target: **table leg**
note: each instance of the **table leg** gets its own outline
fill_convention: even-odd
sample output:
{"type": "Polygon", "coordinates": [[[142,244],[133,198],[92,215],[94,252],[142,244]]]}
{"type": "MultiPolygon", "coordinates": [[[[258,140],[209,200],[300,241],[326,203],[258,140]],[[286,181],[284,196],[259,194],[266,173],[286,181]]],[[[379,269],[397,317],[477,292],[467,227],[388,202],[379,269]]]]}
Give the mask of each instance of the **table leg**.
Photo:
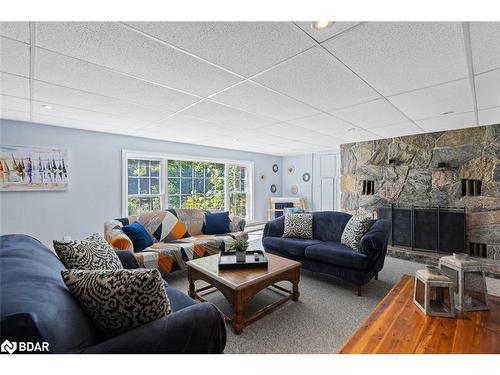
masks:
{"type": "Polygon", "coordinates": [[[233,325],[234,332],[238,335],[242,333],[244,325],[243,322],[243,309],[241,308],[236,308],[235,306],[234,314],[233,325]]]}
{"type": "Polygon", "coordinates": [[[293,292],[292,297],[293,301],[298,301],[299,299],[300,294],[298,286],[299,284],[298,282],[294,282],[293,285],[293,292]]]}
{"type": "Polygon", "coordinates": [[[300,270],[298,269],[297,268],[295,275],[295,280],[293,283],[293,287],[292,292],[293,290],[292,296],[292,300],[294,301],[298,301],[300,296],[299,289],[300,274],[300,270]]]}
{"type": "Polygon", "coordinates": [[[192,298],[194,299],[195,297],[195,283],[192,276],[191,271],[192,270],[188,268],[188,276],[189,288],[188,295],[192,298]]]}
{"type": "Polygon", "coordinates": [[[234,314],[233,322],[232,320],[234,332],[238,335],[242,333],[244,325],[244,320],[243,313],[244,309],[243,296],[241,291],[235,291],[233,295],[233,300],[232,302],[234,314]]]}

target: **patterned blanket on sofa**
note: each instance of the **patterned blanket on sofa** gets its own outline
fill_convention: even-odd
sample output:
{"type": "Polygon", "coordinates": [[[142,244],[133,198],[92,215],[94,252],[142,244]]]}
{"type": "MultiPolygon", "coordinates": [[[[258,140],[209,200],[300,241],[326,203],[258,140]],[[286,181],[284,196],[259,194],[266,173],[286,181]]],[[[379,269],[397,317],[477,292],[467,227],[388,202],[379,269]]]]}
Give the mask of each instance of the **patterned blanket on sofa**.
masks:
{"type": "Polygon", "coordinates": [[[245,220],[235,216],[231,216],[230,233],[219,235],[209,235],[203,234],[204,210],[194,209],[171,209],[162,211],[156,211],[140,215],[126,217],[106,222],[104,226],[105,239],[116,249],[128,251],[134,251],[132,242],[121,229],[122,225],[127,225],[138,220],[146,229],[153,239],[154,244],[140,252],[135,252],[134,254],[140,266],[147,268],[157,268],[164,275],[176,270],[185,269],[187,261],[201,257],[215,254],[228,248],[232,240],[236,238],[243,238],[248,239],[248,234],[244,232],[245,220]]]}

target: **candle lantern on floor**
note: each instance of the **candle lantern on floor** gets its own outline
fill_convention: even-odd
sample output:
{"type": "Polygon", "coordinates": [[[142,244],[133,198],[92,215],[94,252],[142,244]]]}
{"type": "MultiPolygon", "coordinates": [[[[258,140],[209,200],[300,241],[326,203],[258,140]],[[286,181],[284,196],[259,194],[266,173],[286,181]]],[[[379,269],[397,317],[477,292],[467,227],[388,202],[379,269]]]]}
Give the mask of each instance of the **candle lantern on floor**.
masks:
{"type": "Polygon", "coordinates": [[[440,258],[439,263],[439,267],[453,282],[454,295],[457,310],[466,311],[488,310],[487,289],[483,266],[478,262],[470,258],[465,254],[455,254],[452,256],[448,256],[440,258]]]}
{"type": "Polygon", "coordinates": [[[454,305],[453,284],[449,277],[439,271],[438,267],[428,267],[427,269],[419,270],[415,272],[414,302],[424,314],[429,315],[445,317],[454,317],[455,315],[454,305]]]}

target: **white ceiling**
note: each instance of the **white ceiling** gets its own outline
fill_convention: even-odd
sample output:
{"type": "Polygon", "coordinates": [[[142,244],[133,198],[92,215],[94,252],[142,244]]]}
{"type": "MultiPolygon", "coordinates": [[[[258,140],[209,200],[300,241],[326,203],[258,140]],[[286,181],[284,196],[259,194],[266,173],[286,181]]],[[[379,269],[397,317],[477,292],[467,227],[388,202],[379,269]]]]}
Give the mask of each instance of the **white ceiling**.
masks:
{"type": "Polygon", "coordinates": [[[500,123],[500,23],[418,22],[337,22],[330,29],[319,31],[311,29],[309,22],[174,22],[121,23],[0,22],[0,94],[2,118],[151,138],[281,155],[337,150],[341,143],[500,123]]]}

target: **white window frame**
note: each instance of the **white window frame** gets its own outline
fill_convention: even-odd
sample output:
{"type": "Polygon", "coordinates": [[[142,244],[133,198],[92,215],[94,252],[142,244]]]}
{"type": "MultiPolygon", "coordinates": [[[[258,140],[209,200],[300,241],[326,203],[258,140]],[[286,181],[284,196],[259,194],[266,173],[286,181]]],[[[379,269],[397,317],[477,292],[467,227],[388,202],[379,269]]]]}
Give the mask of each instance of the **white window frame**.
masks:
{"type": "Polygon", "coordinates": [[[128,150],[124,149],[122,152],[122,216],[128,216],[128,159],[149,160],[160,160],[160,181],[161,209],[168,209],[168,178],[167,174],[168,168],[168,160],[177,160],[207,162],[220,163],[225,165],[224,182],[224,194],[225,210],[229,210],[229,195],[227,179],[228,169],[229,165],[243,166],[247,168],[247,205],[246,210],[247,214],[246,221],[250,224],[254,219],[254,161],[239,160],[220,158],[215,158],[182,154],[175,154],[151,152],[128,150]]]}
{"type": "Polygon", "coordinates": [[[160,197],[160,201],[161,207],[165,207],[167,193],[165,189],[166,184],[165,167],[165,162],[162,158],[154,157],[149,157],[145,155],[134,154],[130,154],[122,153],[122,214],[124,217],[128,216],[128,198],[131,197],[147,198],[150,197],[160,197]],[[128,159],[136,160],[159,161],[160,163],[160,194],[136,194],[128,195],[128,159]]]}
{"type": "Polygon", "coordinates": [[[227,208],[226,208],[228,211],[230,204],[230,199],[231,193],[245,193],[247,197],[246,200],[246,212],[248,212],[249,206],[250,206],[248,201],[249,197],[249,185],[251,185],[251,182],[247,181],[245,185],[245,191],[230,191],[229,186],[227,186],[229,166],[240,167],[245,167],[246,169],[246,174],[247,174],[246,178],[248,181],[249,171],[249,170],[246,164],[231,163],[227,163],[225,166],[225,200],[227,208]]]}

